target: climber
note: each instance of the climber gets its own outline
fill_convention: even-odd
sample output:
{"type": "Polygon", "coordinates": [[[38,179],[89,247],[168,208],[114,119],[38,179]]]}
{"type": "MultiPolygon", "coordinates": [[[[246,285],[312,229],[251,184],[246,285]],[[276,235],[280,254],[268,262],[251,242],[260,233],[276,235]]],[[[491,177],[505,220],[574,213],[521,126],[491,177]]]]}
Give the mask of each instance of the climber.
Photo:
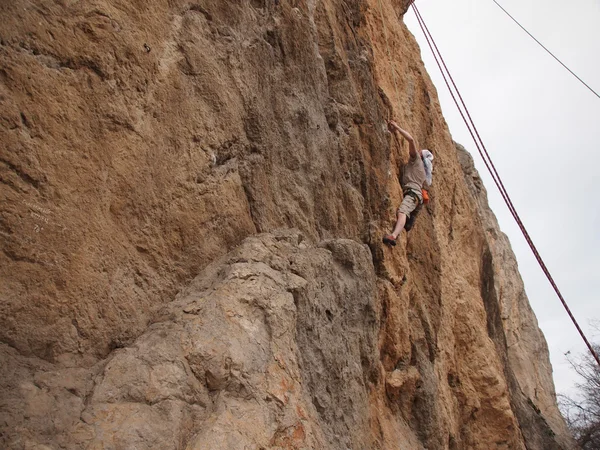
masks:
{"type": "Polygon", "coordinates": [[[418,208],[423,202],[423,187],[425,183],[431,184],[433,154],[428,150],[417,151],[417,144],[415,139],[406,131],[401,128],[393,121],[388,121],[388,130],[393,133],[399,133],[409,142],[409,161],[404,167],[401,183],[402,185],[404,198],[397,212],[397,221],[393,232],[384,236],[383,241],[386,245],[395,246],[396,241],[411,214],[415,215],[418,208]]]}

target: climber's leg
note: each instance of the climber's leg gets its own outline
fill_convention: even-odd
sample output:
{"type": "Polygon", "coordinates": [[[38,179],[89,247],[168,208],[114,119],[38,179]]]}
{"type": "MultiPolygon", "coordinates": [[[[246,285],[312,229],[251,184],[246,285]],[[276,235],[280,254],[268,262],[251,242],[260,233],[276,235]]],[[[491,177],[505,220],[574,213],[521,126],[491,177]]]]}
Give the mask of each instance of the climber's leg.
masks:
{"type": "Polygon", "coordinates": [[[397,216],[397,221],[395,225],[394,229],[391,235],[385,235],[383,239],[383,243],[390,245],[395,245],[395,242],[405,225],[407,219],[410,215],[416,208],[418,204],[418,200],[412,195],[405,195],[403,201],[401,205],[398,209],[397,216]]]}
{"type": "Polygon", "coordinates": [[[405,225],[407,219],[407,215],[399,210],[398,211],[397,216],[397,221],[392,234],[395,240],[400,234],[405,225]]]}

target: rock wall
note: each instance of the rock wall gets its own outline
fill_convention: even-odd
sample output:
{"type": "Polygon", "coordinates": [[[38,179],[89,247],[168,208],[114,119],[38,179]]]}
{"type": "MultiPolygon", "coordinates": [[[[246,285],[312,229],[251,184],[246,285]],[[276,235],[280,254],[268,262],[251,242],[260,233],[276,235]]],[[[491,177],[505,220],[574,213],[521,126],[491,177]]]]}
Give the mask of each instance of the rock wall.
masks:
{"type": "Polygon", "coordinates": [[[552,440],[558,432],[556,439],[567,449],[573,445],[572,440],[563,436],[569,436],[563,419],[556,409],[556,395],[551,375],[552,371],[549,361],[546,341],[537,324],[537,320],[528,301],[519,272],[516,259],[507,236],[501,232],[496,218],[488,205],[486,189],[474,166],[473,159],[463,146],[455,143],[460,163],[464,173],[465,181],[478,208],[487,243],[483,259],[484,267],[482,274],[482,297],[486,307],[488,332],[495,343],[504,365],[504,371],[508,380],[512,404],[517,413],[522,432],[528,441],[541,448],[553,448],[552,440]]]}
{"type": "Polygon", "coordinates": [[[0,3],[0,235],[0,441],[5,448],[207,449],[229,448],[571,449],[571,442],[556,405],[546,344],[527,302],[511,251],[486,205],[485,192],[463,153],[455,149],[415,41],[400,19],[409,2],[384,0],[273,0],[123,1],[18,0],[0,3]],[[414,230],[393,251],[380,245],[382,233],[391,227],[402,193],[397,180],[407,151],[384,130],[388,117],[394,117],[436,154],[432,204],[422,211],[414,230]]]}

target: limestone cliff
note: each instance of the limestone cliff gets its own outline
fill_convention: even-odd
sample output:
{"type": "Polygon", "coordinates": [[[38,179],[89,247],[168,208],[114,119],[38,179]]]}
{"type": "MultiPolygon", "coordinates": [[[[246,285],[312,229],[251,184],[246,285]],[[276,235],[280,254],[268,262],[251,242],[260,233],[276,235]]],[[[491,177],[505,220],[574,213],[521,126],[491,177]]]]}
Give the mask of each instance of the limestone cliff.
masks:
{"type": "Polygon", "coordinates": [[[486,205],[485,192],[467,156],[454,146],[415,41],[401,21],[408,2],[395,0],[134,0],[18,0],[0,3],[0,281],[0,446],[12,449],[82,448],[103,449],[325,449],[567,449],[573,446],[557,409],[546,345],[527,301],[509,244],[486,205]],[[394,116],[436,155],[432,203],[422,212],[414,229],[393,251],[381,245],[381,234],[391,226],[402,195],[398,180],[405,152],[385,132],[385,119],[394,116]]]}

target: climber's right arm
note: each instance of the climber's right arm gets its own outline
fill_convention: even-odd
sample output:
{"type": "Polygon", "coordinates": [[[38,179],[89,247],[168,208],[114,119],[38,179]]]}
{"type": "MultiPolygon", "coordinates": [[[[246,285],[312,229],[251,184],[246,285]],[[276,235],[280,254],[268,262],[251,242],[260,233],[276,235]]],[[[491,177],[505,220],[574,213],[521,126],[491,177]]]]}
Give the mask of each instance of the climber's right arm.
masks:
{"type": "Polygon", "coordinates": [[[408,141],[409,145],[409,150],[410,158],[413,159],[418,155],[417,147],[417,143],[415,139],[405,130],[404,130],[393,121],[389,121],[388,124],[388,129],[392,132],[398,132],[408,141]]]}

